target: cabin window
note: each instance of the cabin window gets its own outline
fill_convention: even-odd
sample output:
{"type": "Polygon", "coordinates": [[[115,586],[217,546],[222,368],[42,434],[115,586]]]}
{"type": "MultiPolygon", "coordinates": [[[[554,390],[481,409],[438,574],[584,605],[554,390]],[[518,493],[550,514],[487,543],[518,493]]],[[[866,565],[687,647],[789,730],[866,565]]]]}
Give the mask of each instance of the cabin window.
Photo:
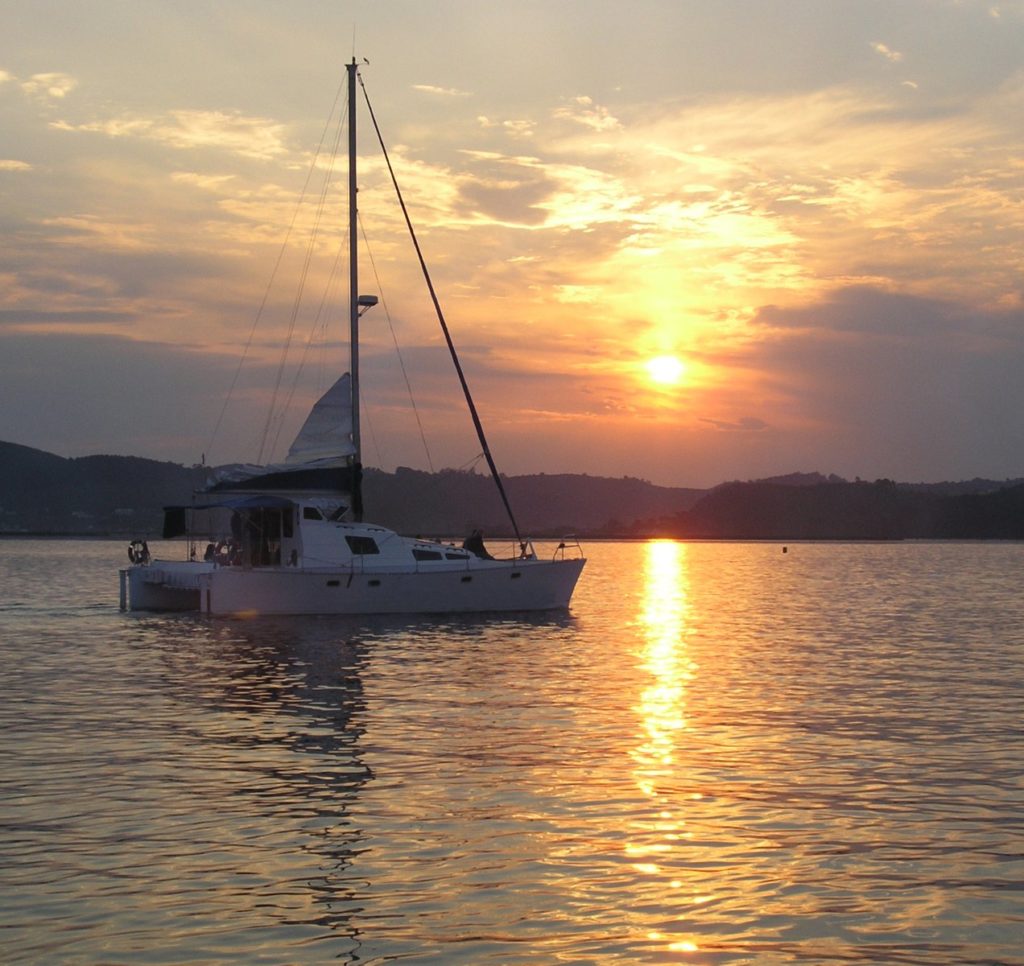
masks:
{"type": "Polygon", "coordinates": [[[442,556],[441,552],[429,549],[414,547],[412,552],[415,559],[419,561],[432,560],[441,560],[442,556]]]}
{"type": "Polygon", "coordinates": [[[465,553],[453,552],[446,552],[445,557],[450,560],[467,560],[469,555],[465,553]]]}
{"type": "Polygon", "coordinates": [[[333,522],[340,522],[342,519],[347,509],[346,505],[340,505],[329,515],[329,520],[333,522]]]}
{"type": "Polygon", "coordinates": [[[323,520],[323,517],[320,511],[316,507],[305,506],[303,509],[303,519],[310,520],[323,520]]]}
{"type": "Polygon", "coordinates": [[[347,535],[345,539],[353,555],[372,555],[380,552],[376,541],[372,538],[364,536],[359,536],[347,535]]]}
{"type": "Polygon", "coordinates": [[[293,513],[288,509],[287,511],[282,511],[281,517],[282,521],[282,531],[283,537],[289,539],[293,537],[293,513]]]}

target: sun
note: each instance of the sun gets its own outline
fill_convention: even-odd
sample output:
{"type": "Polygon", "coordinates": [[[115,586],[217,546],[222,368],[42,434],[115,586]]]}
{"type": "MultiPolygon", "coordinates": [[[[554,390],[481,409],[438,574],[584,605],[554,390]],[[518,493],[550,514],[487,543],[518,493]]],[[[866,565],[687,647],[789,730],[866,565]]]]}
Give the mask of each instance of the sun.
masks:
{"type": "Polygon", "coordinates": [[[646,370],[651,380],[662,385],[677,385],[686,373],[686,367],[678,357],[665,355],[652,358],[645,363],[646,370]]]}

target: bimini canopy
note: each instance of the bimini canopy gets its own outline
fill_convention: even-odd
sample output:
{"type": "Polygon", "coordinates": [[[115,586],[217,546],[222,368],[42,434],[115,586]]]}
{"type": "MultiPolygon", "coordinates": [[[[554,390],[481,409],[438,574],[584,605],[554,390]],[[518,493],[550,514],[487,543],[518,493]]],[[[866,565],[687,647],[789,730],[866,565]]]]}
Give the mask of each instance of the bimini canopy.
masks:
{"type": "Polygon", "coordinates": [[[187,515],[189,510],[203,510],[225,508],[237,511],[255,509],[281,509],[291,507],[295,504],[291,500],[269,494],[263,494],[230,496],[226,494],[223,498],[187,506],[166,506],[162,538],[169,539],[185,535],[189,532],[187,515]]]}

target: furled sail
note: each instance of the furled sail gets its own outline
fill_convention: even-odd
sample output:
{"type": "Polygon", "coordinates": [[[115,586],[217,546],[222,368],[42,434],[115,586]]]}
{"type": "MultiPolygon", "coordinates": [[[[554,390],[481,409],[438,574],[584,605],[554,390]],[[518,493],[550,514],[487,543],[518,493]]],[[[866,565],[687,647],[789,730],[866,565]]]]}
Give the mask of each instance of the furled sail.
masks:
{"type": "Polygon", "coordinates": [[[323,395],[314,406],[291,446],[284,463],[291,467],[312,464],[319,466],[342,465],[345,458],[355,452],[352,437],[351,375],[345,372],[323,395]]]}
{"type": "Polygon", "coordinates": [[[236,465],[222,468],[206,488],[208,492],[241,489],[275,490],[321,488],[350,492],[352,484],[348,458],[355,452],[352,435],[351,376],[346,372],[316,402],[291,446],[283,463],[259,466],[253,465],[236,465]]]}

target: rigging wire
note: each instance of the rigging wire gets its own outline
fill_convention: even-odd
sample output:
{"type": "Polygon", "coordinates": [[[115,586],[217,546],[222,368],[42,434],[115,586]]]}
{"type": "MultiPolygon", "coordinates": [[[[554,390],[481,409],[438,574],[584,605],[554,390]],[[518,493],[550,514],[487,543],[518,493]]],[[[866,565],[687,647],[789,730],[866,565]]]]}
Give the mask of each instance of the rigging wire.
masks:
{"type": "Polygon", "coordinates": [[[321,152],[346,83],[342,81],[339,85],[311,164],[273,267],[271,274],[254,318],[240,358],[204,452],[211,453],[215,442],[253,342],[256,330],[261,320],[301,209],[321,152]]]}
{"type": "Polygon", "coordinates": [[[413,392],[411,384],[401,351],[392,317],[383,294],[383,289],[377,267],[361,215],[357,213],[360,229],[363,237],[364,245],[374,275],[382,306],[392,339],[399,364],[428,464],[431,473],[435,472],[431,455],[423,425],[413,392]]]}
{"type": "Polygon", "coordinates": [[[375,455],[376,453],[377,466],[383,469],[384,463],[381,449],[376,435],[371,417],[371,410],[367,407],[365,396],[360,391],[361,411],[361,420],[369,436],[375,455]]]}
{"type": "MultiPolygon", "coordinates": [[[[327,321],[325,311],[338,283],[339,273],[343,252],[340,246],[332,263],[328,280],[315,315],[285,401],[281,409],[282,415],[290,410],[302,375],[305,369],[312,348],[316,345],[324,346],[326,342],[327,321]]],[[[268,450],[271,455],[277,451],[281,432],[283,427],[283,418],[279,418],[274,438],[268,450]]],[[[320,371],[317,384],[321,392],[326,382],[323,361],[321,357],[320,371]]]]}
{"type": "Polygon", "coordinates": [[[306,248],[297,288],[288,322],[287,334],[277,370],[273,389],[261,440],[257,462],[262,464],[267,448],[267,442],[275,416],[280,420],[284,415],[283,411],[276,412],[277,399],[280,389],[297,322],[314,253],[319,236],[331,183],[332,176],[344,127],[343,118],[336,131],[330,162],[327,168],[314,216],[314,221],[306,248]]]}
{"type": "Polygon", "coordinates": [[[449,330],[420,247],[378,124],[363,81],[360,75],[359,80],[370,116],[408,229],[420,264],[421,269],[465,397],[480,444],[513,529],[518,544],[525,550],[525,546],[512,508],[486,439],[485,433],[449,330]]]}

